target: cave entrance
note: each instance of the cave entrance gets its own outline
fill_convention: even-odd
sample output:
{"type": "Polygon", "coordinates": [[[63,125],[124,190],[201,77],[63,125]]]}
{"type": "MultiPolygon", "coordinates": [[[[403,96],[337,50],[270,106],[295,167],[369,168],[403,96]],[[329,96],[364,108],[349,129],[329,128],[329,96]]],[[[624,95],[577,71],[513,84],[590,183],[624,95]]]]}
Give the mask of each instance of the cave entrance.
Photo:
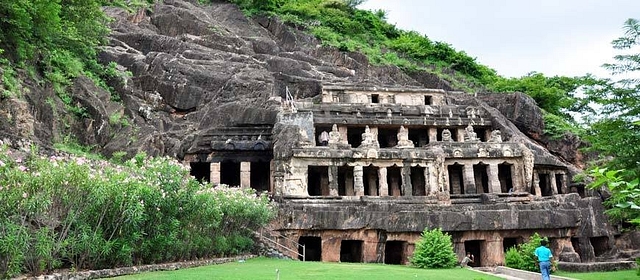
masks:
{"type": "Polygon", "coordinates": [[[457,163],[447,166],[449,178],[449,188],[450,194],[462,194],[464,193],[463,174],[463,168],[464,166],[457,163]]]}
{"type": "Polygon", "coordinates": [[[307,184],[308,188],[308,194],[311,196],[326,196],[330,193],[329,189],[329,185],[328,166],[308,166],[308,180],[307,184]]]}
{"type": "Polygon", "coordinates": [[[481,261],[482,257],[482,253],[481,249],[483,244],[486,241],[482,240],[471,240],[469,241],[465,241],[464,244],[465,248],[465,252],[471,253],[474,257],[474,261],[473,263],[469,263],[468,265],[474,267],[479,267],[482,265],[481,261]]]}
{"type": "Polygon", "coordinates": [[[190,175],[194,177],[197,180],[203,183],[204,182],[210,182],[210,169],[211,163],[207,162],[190,162],[190,175]]]}
{"type": "Polygon", "coordinates": [[[378,169],[380,168],[370,165],[363,168],[363,177],[364,189],[365,195],[370,196],[379,196],[379,192],[378,185],[379,187],[378,169]]]}
{"type": "Polygon", "coordinates": [[[270,190],[270,162],[250,162],[250,184],[251,188],[259,192],[268,191],[270,190]]]}
{"type": "Polygon", "coordinates": [[[363,240],[341,240],[340,257],[340,261],[343,262],[359,263],[363,262],[362,250],[363,244],[363,240]]]}
{"type": "Polygon", "coordinates": [[[564,184],[564,174],[555,174],[555,178],[557,191],[558,194],[562,194],[564,192],[562,191],[564,184]]]}
{"type": "Polygon", "coordinates": [[[220,183],[225,184],[229,186],[240,186],[241,183],[240,178],[240,162],[224,161],[220,163],[220,183]]]}
{"type": "Polygon", "coordinates": [[[299,256],[299,260],[302,260],[302,254],[305,253],[305,261],[321,261],[322,255],[322,245],[321,247],[322,242],[321,237],[309,236],[300,236],[298,243],[299,243],[298,250],[299,256]],[[303,245],[305,246],[304,251],[303,250],[303,245]]]}
{"type": "Polygon", "coordinates": [[[489,193],[489,189],[488,170],[489,165],[481,162],[481,163],[474,165],[473,166],[474,176],[476,187],[476,193],[478,194],[485,193],[489,193]]]}
{"type": "Polygon", "coordinates": [[[398,142],[397,134],[399,128],[384,128],[378,127],[378,141],[380,145],[380,148],[391,148],[396,146],[398,142]]]}
{"type": "Polygon", "coordinates": [[[390,196],[394,196],[398,197],[403,195],[402,192],[401,187],[402,183],[401,172],[401,168],[395,165],[394,166],[388,167],[387,169],[387,173],[388,195],[390,196]]]}
{"type": "Polygon", "coordinates": [[[404,253],[407,246],[407,242],[403,241],[387,241],[385,244],[385,253],[384,264],[403,264],[405,256],[404,253]]]}
{"type": "Polygon", "coordinates": [[[554,194],[553,193],[550,182],[550,178],[549,174],[538,174],[539,182],[539,186],[541,191],[541,195],[544,196],[551,196],[554,194]]]}
{"type": "Polygon", "coordinates": [[[487,135],[487,129],[482,127],[474,127],[474,132],[476,133],[476,137],[477,137],[479,141],[484,142],[488,141],[487,140],[486,133],[487,135]]]}
{"type": "Polygon", "coordinates": [[[608,244],[609,238],[606,236],[602,236],[600,237],[592,237],[590,238],[590,242],[594,250],[594,253],[596,257],[600,256],[610,250],[609,243],[608,244]]]}
{"type": "Polygon", "coordinates": [[[354,179],[353,166],[344,166],[338,167],[338,192],[340,196],[355,196],[354,185],[354,179]]]}
{"type": "Polygon", "coordinates": [[[413,187],[412,194],[414,196],[425,196],[426,194],[426,188],[425,171],[425,167],[416,166],[411,168],[411,175],[412,189],[413,187]]]}
{"type": "Polygon", "coordinates": [[[349,127],[347,130],[347,139],[352,148],[356,148],[360,146],[362,142],[362,135],[365,131],[365,127],[349,127]]]}
{"type": "Polygon", "coordinates": [[[513,164],[503,163],[498,165],[498,175],[500,183],[502,193],[507,193],[511,191],[513,191],[513,181],[512,174],[513,164]]]}
{"type": "Polygon", "coordinates": [[[503,241],[503,251],[505,252],[509,250],[510,248],[515,247],[519,244],[518,239],[519,238],[504,238],[503,241]]]}
{"type": "Polygon", "coordinates": [[[571,240],[572,246],[574,250],[578,255],[580,258],[581,260],[582,258],[582,253],[580,247],[580,240],[581,239],[573,237],[575,238],[571,238],[571,240]]]}
{"type": "Polygon", "coordinates": [[[411,128],[411,129],[407,128],[408,130],[408,134],[409,140],[413,141],[415,147],[421,147],[425,146],[430,143],[429,142],[428,129],[422,129],[414,128],[416,129],[411,128]]]}

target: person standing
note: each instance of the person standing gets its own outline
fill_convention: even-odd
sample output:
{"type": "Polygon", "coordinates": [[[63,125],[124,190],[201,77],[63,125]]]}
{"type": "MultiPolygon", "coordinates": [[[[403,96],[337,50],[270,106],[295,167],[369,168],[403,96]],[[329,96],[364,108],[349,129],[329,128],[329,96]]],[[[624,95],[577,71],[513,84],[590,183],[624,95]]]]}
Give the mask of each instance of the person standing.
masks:
{"type": "Polygon", "coordinates": [[[550,274],[553,256],[551,250],[547,246],[547,240],[540,240],[540,246],[535,249],[534,254],[538,258],[539,266],[541,272],[542,280],[550,280],[550,274]]]}

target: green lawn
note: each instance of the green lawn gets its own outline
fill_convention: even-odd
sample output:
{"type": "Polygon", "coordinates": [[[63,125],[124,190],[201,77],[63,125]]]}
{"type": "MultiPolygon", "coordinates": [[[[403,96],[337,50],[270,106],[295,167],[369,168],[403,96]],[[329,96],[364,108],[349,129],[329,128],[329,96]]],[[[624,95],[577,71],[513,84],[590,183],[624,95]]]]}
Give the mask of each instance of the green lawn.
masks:
{"type": "Polygon", "coordinates": [[[155,272],[124,276],[115,278],[116,279],[214,279],[253,280],[265,279],[270,280],[276,279],[276,269],[279,270],[280,280],[319,279],[325,280],[336,279],[381,280],[422,279],[481,279],[490,280],[499,278],[460,268],[432,270],[420,269],[399,265],[368,264],[352,263],[335,263],[305,262],[260,258],[255,258],[242,263],[238,262],[173,271],[155,272]]]}
{"type": "Polygon", "coordinates": [[[621,271],[601,272],[578,273],[559,271],[553,274],[555,275],[568,277],[577,279],[586,280],[599,280],[603,279],[618,280],[640,280],[640,276],[636,275],[636,270],[625,270],[621,271]]]}

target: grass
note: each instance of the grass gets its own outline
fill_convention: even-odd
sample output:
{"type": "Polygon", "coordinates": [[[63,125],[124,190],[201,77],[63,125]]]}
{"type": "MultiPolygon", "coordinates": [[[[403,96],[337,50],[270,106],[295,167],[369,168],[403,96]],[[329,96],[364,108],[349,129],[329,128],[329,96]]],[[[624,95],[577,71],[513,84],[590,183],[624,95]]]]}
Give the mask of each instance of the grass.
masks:
{"type": "Polygon", "coordinates": [[[584,280],[597,280],[604,279],[627,280],[639,280],[640,278],[637,274],[636,270],[623,270],[621,271],[599,272],[577,273],[573,272],[557,271],[554,275],[567,277],[584,280]]]}
{"type": "Polygon", "coordinates": [[[462,268],[444,269],[421,269],[400,265],[348,263],[301,262],[297,261],[257,258],[242,262],[238,262],[172,271],[155,272],[124,276],[115,278],[120,280],[141,279],[226,279],[243,280],[276,279],[276,269],[279,270],[279,280],[330,279],[356,279],[377,280],[400,279],[481,279],[490,280],[499,278],[462,268]]]}

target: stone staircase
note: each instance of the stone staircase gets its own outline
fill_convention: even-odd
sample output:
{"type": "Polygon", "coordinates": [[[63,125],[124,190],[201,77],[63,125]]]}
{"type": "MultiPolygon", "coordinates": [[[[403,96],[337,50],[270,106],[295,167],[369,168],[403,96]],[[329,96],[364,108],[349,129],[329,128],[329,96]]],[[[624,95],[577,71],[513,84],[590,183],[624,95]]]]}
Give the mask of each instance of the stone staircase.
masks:
{"type": "Polygon", "coordinates": [[[282,235],[278,232],[265,228],[253,233],[257,241],[258,253],[260,255],[272,258],[297,260],[301,258],[304,260],[304,255],[298,252],[298,247],[302,245],[282,235]]]}

